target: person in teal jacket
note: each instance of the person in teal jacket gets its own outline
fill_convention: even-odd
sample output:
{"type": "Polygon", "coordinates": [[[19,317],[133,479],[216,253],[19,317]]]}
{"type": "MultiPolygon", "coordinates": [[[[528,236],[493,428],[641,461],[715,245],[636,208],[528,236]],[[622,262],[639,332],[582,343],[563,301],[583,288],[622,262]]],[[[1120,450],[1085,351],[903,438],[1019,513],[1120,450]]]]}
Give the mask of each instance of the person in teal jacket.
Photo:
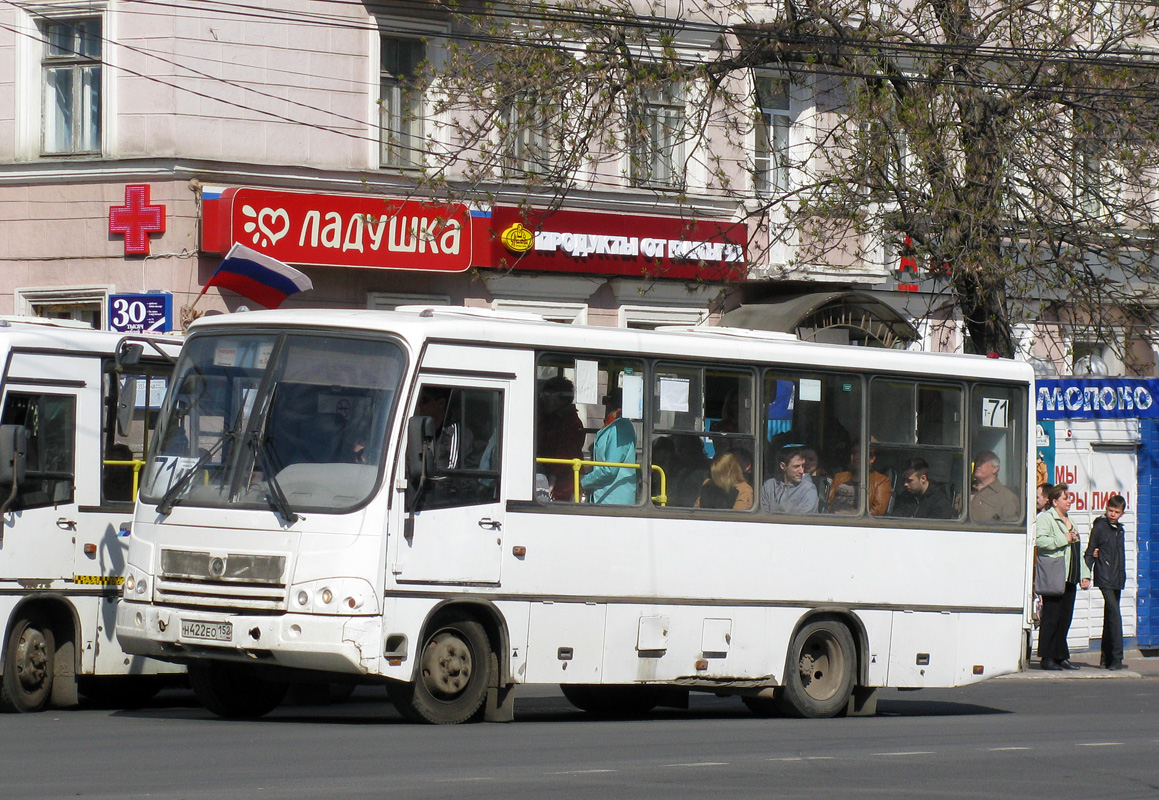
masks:
{"type": "Polygon", "coordinates": [[[1070,662],[1066,639],[1073,615],[1077,583],[1085,590],[1090,587],[1090,570],[1078,550],[1079,537],[1068,515],[1071,499],[1068,485],[1060,482],[1045,491],[1050,504],[1036,519],[1036,546],[1041,556],[1066,559],[1066,580],[1064,592],[1058,596],[1042,596],[1042,604],[1038,651],[1042,670],[1076,670],[1081,667],[1070,662]]]}
{"type": "MultiPolygon", "coordinates": [[[[615,389],[605,400],[605,407],[609,413],[604,426],[596,435],[593,446],[592,460],[597,462],[636,463],[636,438],[634,428],[630,421],[622,417],[621,390],[615,389]]],[[[603,504],[635,505],[637,486],[637,469],[626,467],[594,466],[581,480],[581,488],[589,496],[589,502],[603,504]]]]}

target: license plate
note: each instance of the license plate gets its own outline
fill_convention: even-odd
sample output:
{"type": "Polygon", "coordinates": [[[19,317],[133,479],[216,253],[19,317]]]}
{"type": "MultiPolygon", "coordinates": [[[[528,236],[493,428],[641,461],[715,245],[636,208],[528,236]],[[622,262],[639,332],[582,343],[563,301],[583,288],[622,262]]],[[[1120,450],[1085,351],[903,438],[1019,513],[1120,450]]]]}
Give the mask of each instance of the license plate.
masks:
{"type": "Polygon", "coordinates": [[[232,622],[208,622],[185,620],[181,620],[181,638],[217,641],[232,641],[232,622]]]}

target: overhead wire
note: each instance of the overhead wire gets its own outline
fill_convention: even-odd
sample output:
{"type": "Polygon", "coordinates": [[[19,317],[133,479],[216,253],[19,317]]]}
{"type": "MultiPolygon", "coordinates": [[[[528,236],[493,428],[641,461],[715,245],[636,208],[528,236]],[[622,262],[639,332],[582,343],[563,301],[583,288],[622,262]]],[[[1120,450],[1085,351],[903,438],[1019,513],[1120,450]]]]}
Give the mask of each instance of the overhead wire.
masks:
{"type": "MultiPolygon", "coordinates": [[[[920,46],[912,43],[875,42],[859,43],[846,38],[830,36],[793,37],[793,43],[831,47],[835,44],[850,48],[849,53],[871,49],[894,53],[901,57],[913,52],[931,52],[991,60],[1001,57],[1011,59],[1028,57],[1025,51],[1009,48],[971,49],[955,51],[943,45],[920,46]]],[[[366,119],[347,116],[333,111],[278,95],[199,70],[150,49],[102,38],[108,44],[150,58],[154,58],[207,81],[212,81],[247,93],[348,122],[355,128],[362,129],[368,124],[366,119]]],[[[113,68],[137,77],[231,107],[262,115],[282,122],[310,127],[322,131],[378,144],[380,138],[337,127],[309,122],[272,111],[233,101],[162,78],[146,74],[118,64],[109,63],[113,68]]],[[[260,21],[275,20],[282,23],[289,21],[287,9],[260,9],[235,3],[207,0],[204,5],[227,10],[232,14],[260,21]],[[255,11],[276,11],[276,18],[255,11]]],[[[809,70],[816,74],[833,77],[865,79],[882,79],[883,75],[814,65],[809,70]]],[[[993,88],[1021,89],[1031,88],[1022,82],[991,82],[984,84],[972,79],[938,79],[942,84],[993,88]]],[[[525,46],[542,46],[557,49],[559,45],[552,43],[546,44],[530,41],[524,36],[489,36],[473,38],[477,41],[525,46]]],[[[1074,85],[1056,90],[1074,96],[1101,96],[1107,91],[1102,87],[1087,87],[1074,85]]],[[[138,12],[141,6],[194,11],[190,6],[182,4],[136,0],[129,4],[138,12]]],[[[1159,96],[1159,92],[1144,91],[1133,93],[1117,90],[1119,98],[1152,100],[1159,96]]],[[[383,32],[385,27],[379,22],[355,23],[349,27],[370,32],[383,32]]],[[[1068,56],[1052,58],[1051,63],[1102,63],[1095,59],[1078,59],[1068,56]]],[[[310,20],[302,20],[299,24],[316,24],[320,19],[335,24],[333,15],[310,14],[310,20]]],[[[359,0],[315,0],[324,3],[364,7],[359,0]]],[[[1154,69],[1159,63],[1145,63],[1132,59],[1126,64],[1136,68],[1154,69]]],[[[1,23],[0,27],[18,35],[33,36],[29,32],[1,23]]],[[[917,74],[903,76],[905,80],[920,82],[934,80],[917,74]]],[[[438,39],[457,38],[472,40],[466,34],[438,34],[438,39]]],[[[669,21],[664,23],[665,28],[685,26],[685,21],[669,21]]],[[[684,61],[690,65],[702,65],[701,61],[689,58],[684,61]]],[[[620,182],[602,184],[596,179],[596,185],[621,186],[620,182]]],[[[655,27],[654,22],[640,23],[642,27],[655,27]]],[[[13,0],[2,0],[9,5],[17,5],[13,0]]],[[[589,183],[596,178],[594,174],[587,177],[589,183]]],[[[782,37],[777,41],[790,41],[790,37],[782,37]]],[[[409,2],[416,7],[425,3],[409,2]]],[[[405,5],[409,0],[395,0],[405,5]]],[[[56,19],[42,14],[43,19],[56,19]]],[[[360,83],[367,87],[375,84],[360,83]]]]}

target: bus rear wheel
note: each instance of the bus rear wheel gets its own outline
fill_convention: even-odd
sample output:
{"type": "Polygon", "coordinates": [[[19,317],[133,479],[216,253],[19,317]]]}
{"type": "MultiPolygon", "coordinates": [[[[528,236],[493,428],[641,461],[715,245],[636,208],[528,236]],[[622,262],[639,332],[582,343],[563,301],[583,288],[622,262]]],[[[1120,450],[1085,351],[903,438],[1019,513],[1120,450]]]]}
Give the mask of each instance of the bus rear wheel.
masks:
{"type": "Polygon", "coordinates": [[[482,625],[472,620],[455,619],[439,625],[426,637],[421,653],[418,674],[413,682],[388,684],[388,693],[398,712],[410,721],[437,724],[458,724],[480,717],[486,697],[491,651],[489,640],[482,625]]]}
{"type": "Polygon", "coordinates": [[[835,620],[823,619],[806,624],[798,631],[791,643],[783,690],[777,700],[779,706],[788,715],[806,718],[820,718],[836,716],[846,710],[855,684],[856,652],[852,635],[845,625],[835,620]]]}
{"type": "Polygon", "coordinates": [[[17,618],[11,628],[5,647],[3,678],[0,682],[0,710],[17,713],[41,711],[46,707],[51,696],[55,666],[55,639],[49,622],[39,614],[31,613],[26,616],[17,618]]]}
{"type": "Polygon", "coordinates": [[[218,716],[229,719],[254,719],[264,716],[280,704],[289,688],[287,683],[269,680],[248,665],[212,661],[194,663],[189,666],[189,680],[197,698],[208,710],[218,716]]]}
{"type": "Polygon", "coordinates": [[[575,707],[586,712],[600,716],[613,717],[632,717],[643,716],[655,708],[662,699],[661,691],[654,687],[625,685],[596,685],[562,684],[560,688],[566,699],[575,707]]]}

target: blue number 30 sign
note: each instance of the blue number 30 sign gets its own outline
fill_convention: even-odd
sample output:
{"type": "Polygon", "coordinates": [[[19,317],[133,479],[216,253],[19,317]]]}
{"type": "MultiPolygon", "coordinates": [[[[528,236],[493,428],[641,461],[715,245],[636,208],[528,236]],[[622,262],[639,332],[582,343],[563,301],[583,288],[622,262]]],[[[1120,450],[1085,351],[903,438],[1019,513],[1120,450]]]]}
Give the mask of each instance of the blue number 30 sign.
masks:
{"type": "Polygon", "coordinates": [[[110,295],[109,300],[108,318],[110,330],[121,332],[167,332],[172,330],[172,295],[167,293],[110,295]]]}

